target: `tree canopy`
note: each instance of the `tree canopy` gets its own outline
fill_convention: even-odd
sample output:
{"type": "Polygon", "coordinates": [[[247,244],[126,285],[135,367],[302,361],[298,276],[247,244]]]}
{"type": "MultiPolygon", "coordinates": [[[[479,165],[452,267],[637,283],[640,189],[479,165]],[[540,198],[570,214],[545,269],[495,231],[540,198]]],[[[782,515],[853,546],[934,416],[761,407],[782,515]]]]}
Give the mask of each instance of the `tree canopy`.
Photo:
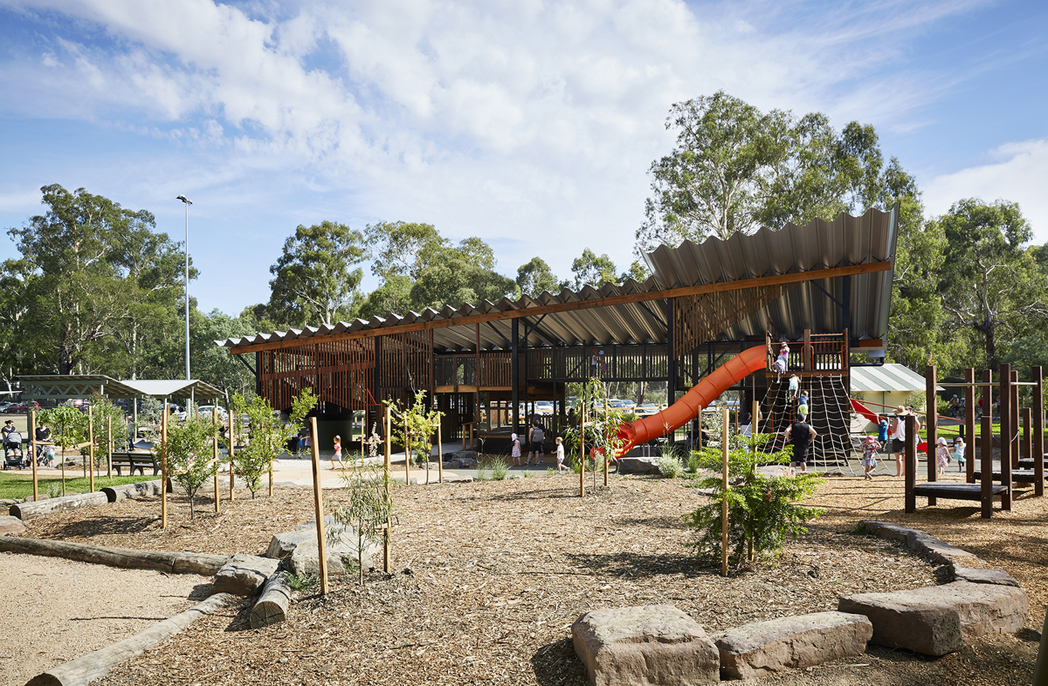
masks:
{"type": "Polygon", "coordinates": [[[363,234],[340,223],[325,221],[308,227],[299,225],[292,236],[285,241],[282,254],[269,270],[275,277],[270,281],[271,295],[268,311],[275,320],[297,327],[327,325],[343,319],[352,319],[360,295],[358,288],[363,276],[363,270],[354,266],[363,262],[367,254],[363,234]]]}
{"type": "Polygon", "coordinates": [[[790,112],[776,109],[766,113],[723,91],[672,105],[665,128],[677,131],[676,148],[651,164],[652,195],[645,203],[645,220],[636,233],[636,251],[642,252],[663,244],[675,246],[686,240],[699,241],[711,235],[725,240],[736,232],[751,233],[763,226],[778,228],[789,222],[801,225],[817,217],[831,219],[845,210],[862,211],[873,205],[882,197],[886,179],[875,129],[853,122],[837,133],[823,113],[809,113],[798,118],[790,112]]]}

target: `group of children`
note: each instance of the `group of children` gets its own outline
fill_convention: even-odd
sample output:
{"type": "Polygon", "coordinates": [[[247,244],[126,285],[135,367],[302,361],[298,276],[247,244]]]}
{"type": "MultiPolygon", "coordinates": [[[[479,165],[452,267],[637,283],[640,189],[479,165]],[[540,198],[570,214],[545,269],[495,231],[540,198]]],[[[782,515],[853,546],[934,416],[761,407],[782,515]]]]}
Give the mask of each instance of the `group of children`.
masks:
{"type": "MultiPolygon", "coordinates": [[[[529,432],[531,436],[530,449],[527,461],[522,463],[522,456],[521,443],[516,433],[511,434],[511,456],[514,466],[523,466],[532,464],[533,456],[537,464],[541,464],[544,451],[543,447],[544,433],[536,422],[529,432]],[[537,427],[539,431],[535,432],[537,427]]],[[[556,449],[555,453],[558,473],[568,468],[564,465],[565,451],[563,444],[563,438],[558,436],[555,440],[556,449]]]]}
{"type": "MultiPolygon", "coordinates": [[[[962,465],[966,462],[965,453],[966,444],[960,436],[954,438],[951,450],[946,438],[939,436],[936,442],[936,460],[938,475],[944,474],[947,466],[954,460],[962,465]]],[[[877,454],[885,446],[871,435],[867,435],[863,448],[863,457],[861,463],[864,468],[864,475],[867,480],[872,479],[872,471],[877,465],[877,454]]]]}

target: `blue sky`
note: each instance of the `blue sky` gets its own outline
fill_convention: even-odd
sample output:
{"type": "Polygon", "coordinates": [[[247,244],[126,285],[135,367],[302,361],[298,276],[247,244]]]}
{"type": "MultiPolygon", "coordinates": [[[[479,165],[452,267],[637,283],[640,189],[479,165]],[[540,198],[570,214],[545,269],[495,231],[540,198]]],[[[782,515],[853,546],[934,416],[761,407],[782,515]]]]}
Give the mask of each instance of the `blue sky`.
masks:
{"type": "MultiPolygon", "coordinates": [[[[41,209],[39,187],[52,183],[107,196],[125,207],[153,211],[159,228],[181,241],[184,216],[177,194],[190,197],[190,251],[202,274],[190,289],[202,308],[233,313],[268,298],[269,269],[294,226],[334,219],[360,229],[376,221],[428,221],[453,240],[478,235],[494,246],[499,270],[513,277],[517,267],[538,254],[564,279],[583,248],[608,253],[621,269],[627,267],[649,189],[648,166],[673,147],[664,123],[670,104],[722,89],[759,107],[825,112],[838,129],[853,119],[876,126],[883,150],[917,177],[930,215],[940,214],[962,197],[1019,201],[1039,243],[1048,242],[1048,5],[1042,2],[927,1],[838,2],[627,0],[461,0],[381,0],[373,2],[147,2],[143,0],[0,0],[0,227],[20,226],[41,209]]],[[[0,259],[16,254],[7,236],[0,238],[0,259]]]]}

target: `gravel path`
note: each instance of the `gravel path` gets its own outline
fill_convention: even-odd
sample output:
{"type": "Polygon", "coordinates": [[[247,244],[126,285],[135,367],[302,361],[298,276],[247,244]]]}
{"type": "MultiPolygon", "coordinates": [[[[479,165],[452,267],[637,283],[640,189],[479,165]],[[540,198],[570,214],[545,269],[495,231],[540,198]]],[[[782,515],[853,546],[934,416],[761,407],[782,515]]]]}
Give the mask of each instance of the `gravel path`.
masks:
{"type": "Polygon", "coordinates": [[[0,658],[0,686],[20,686],[47,669],[129,637],[157,622],[179,613],[194,604],[209,588],[211,579],[195,575],[168,575],[158,571],[117,569],[62,559],[0,552],[0,586],[5,590],[0,612],[0,626],[5,627],[4,650],[0,658]]]}

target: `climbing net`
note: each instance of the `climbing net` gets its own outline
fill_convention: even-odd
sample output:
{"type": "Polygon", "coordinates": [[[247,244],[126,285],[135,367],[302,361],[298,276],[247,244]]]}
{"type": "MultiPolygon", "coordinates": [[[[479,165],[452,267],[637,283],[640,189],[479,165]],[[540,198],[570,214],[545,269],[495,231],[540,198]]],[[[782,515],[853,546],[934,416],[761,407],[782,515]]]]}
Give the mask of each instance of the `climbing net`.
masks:
{"type": "MultiPolygon", "coordinates": [[[[820,471],[840,471],[852,475],[861,475],[864,471],[861,463],[863,434],[853,435],[850,429],[852,422],[852,410],[844,378],[838,375],[812,376],[801,380],[800,390],[808,396],[808,422],[817,433],[808,462],[820,471]]],[[[789,425],[796,420],[798,402],[790,391],[786,379],[769,383],[767,392],[760,406],[765,415],[760,425],[760,431],[774,436],[767,446],[771,450],[781,450],[786,444],[784,432],[789,425]]]]}

